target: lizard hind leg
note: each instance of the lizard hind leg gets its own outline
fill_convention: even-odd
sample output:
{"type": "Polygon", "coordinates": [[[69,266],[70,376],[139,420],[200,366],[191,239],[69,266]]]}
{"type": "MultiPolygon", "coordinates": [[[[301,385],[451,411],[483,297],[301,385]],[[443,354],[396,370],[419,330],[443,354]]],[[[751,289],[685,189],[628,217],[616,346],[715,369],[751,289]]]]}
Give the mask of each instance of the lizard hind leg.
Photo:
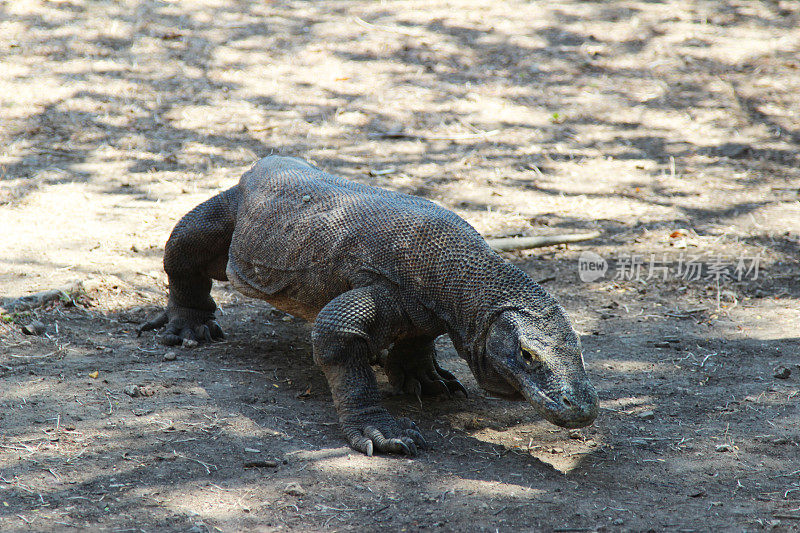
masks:
{"type": "Polygon", "coordinates": [[[459,391],[467,398],[467,391],[452,373],[440,367],[436,359],[436,352],[433,340],[425,338],[413,338],[397,341],[389,352],[385,365],[385,370],[390,384],[397,393],[408,393],[419,397],[423,395],[430,396],[445,395],[450,396],[459,391]]]}
{"type": "Polygon", "coordinates": [[[177,345],[185,341],[211,341],[224,338],[224,334],[215,317],[216,304],[210,294],[212,279],[226,280],[225,267],[236,220],[236,212],[239,196],[236,186],[204,202],[185,215],[174,228],[165,246],[164,267],[169,279],[169,296],[167,310],[139,327],[138,333],[149,330],[165,328],[159,338],[164,345],[177,345]]]}

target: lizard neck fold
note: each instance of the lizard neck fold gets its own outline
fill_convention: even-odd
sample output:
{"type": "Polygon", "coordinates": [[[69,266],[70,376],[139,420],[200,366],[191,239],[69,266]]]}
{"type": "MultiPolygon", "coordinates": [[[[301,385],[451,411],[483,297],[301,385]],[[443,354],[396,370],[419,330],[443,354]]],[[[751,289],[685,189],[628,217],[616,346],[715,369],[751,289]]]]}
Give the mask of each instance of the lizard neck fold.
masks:
{"type": "Polygon", "coordinates": [[[484,355],[486,338],[490,327],[498,315],[505,311],[512,310],[523,312],[535,318],[542,329],[547,329],[548,315],[563,312],[559,304],[538,284],[519,268],[496,256],[496,260],[482,265],[482,272],[467,272],[467,278],[474,281],[461,284],[466,288],[448,307],[450,335],[461,357],[472,363],[478,363],[484,355]]]}

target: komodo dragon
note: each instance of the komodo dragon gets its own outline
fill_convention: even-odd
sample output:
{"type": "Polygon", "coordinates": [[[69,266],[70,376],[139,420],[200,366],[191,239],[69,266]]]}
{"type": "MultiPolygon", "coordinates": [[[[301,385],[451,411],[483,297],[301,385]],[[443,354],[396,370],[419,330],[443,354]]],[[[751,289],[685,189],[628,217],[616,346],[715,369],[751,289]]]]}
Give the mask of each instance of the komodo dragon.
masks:
{"type": "Polygon", "coordinates": [[[426,442],[414,423],[405,418],[395,419],[380,403],[376,379],[370,365],[379,351],[388,348],[384,366],[390,383],[397,391],[428,395],[467,392],[452,374],[438,366],[433,340],[446,333],[469,366],[479,385],[491,394],[509,399],[527,400],[540,415],[558,426],[573,428],[589,425],[598,413],[598,397],[585,372],[579,340],[562,306],[524,272],[502,259],[470,225],[454,213],[421,198],[355,183],[322,171],[301,160],[271,155],[257,162],[236,185],[194,208],[178,222],[165,246],[164,266],[170,282],[167,311],[141,326],[140,331],[167,327],[160,340],[169,346],[187,339],[210,341],[224,336],[215,318],[216,305],[210,294],[212,280],[228,280],[243,294],[268,301],[277,308],[314,322],[312,340],[314,361],[324,370],[346,439],[353,448],[370,456],[375,451],[414,455],[426,442]]]}

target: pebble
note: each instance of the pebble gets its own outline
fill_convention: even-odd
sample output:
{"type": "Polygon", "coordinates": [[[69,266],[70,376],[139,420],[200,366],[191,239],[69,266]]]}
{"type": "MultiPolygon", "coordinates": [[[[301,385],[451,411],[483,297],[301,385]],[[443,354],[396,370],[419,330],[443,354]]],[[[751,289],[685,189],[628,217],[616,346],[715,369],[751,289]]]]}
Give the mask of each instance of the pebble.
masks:
{"type": "Polygon", "coordinates": [[[188,349],[197,347],[199,344],[199,342],[193,339],[183,339],[181,347],[184,348],[188,349]]]}
{"type": "Polygon", "coordinates": [[[177,356],[176,352],[172,351],[170,351],[165,353],[163,357],[165,361],[171,361],[176,360],[177,356]]]}
{"type": "Polygon", "coordinates": [[[645,420],[652,420],[655,418],[655,414],[653,410],[648,410],[646,411],[641,412],[637,415],[640,419],[645,420]]]}
{"type": "Polygon", "coordinates": [[[725,452],[729,452],[733,451],[733,447],[728,444],[720,444],[715,447],[716,451],[721,453],[725,452]]]}
{"type": "Polygon", "coordinates": [[[131,397],[136,397],[140,395],[140,391],[138,386],[136,385],[129,385],[125,387],[124,386],[123,392],[127,395],[131,397]]]}
{"type": "Polygon", "coordinates": [[[29,324],[22,327],[23,334],[27,335],[31,335],[38,336],[43,334],[46,328],[45,324],[38,320],[34,320],[29,324]]]}
{"type": "Polygon", "coordinates": [[[284,493],[287,494],[297,496],[303,496],[306,494],[306,490],[302,488],[301,484],[294,482],[288,484],[284,490],[284,493]]]}
{"type": "Polygon", "coordinates": [[[779,366],[775,368],[773,376],[778,379],[788,379],[791,374],[791,370],[784,366],[779,366]]]}
{"type": "Polygon", "coordinates": [[[311,196],[309,195],[305,195],[302,197],[302,201],[305,202],[310,202],[311,198],[311,196]]]}

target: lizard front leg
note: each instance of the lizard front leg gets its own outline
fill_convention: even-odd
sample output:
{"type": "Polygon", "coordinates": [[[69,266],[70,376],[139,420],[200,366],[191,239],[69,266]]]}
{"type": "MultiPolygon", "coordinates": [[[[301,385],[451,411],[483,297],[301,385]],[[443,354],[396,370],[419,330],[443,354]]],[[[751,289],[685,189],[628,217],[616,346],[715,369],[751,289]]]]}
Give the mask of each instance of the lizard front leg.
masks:
{"type": "Polygon", "coordinates": [[[381,405],[377,383],[369,362],[378,345],[402,324],[401,314],[392,303],[394,299],[387,290],[375,286],[351,290],[335,298],[324,307],[317,317],[312,335],[314,358],[325,373],[344,433],[351,447],[370,456],[374,451],[412,455],[417,454],[417,446],[424,447],[426,442],[413,422],[405,418],[396,419],[381,405]]]}
{"type": "Polygon", "coordinates": [[[403,339],[395,342],[386,359],[385,369],[389,382],[396,392],[403,392],[416,395],[419,399],[421,395],[435,396],[441,394],[451,395],[459,390],[467,397],[466,390],[453,374],[441,368],[436,359],[436,352],[433,339],[427,337],[403,339]]]}
{"type": "Polygon", "coordinates": [[[228,254],[235,225],[238,202],[238,189],[234,187],[204,202],[185,215],[174,228],[165,246],[164,267],[169,279],[169,295],[167,308],[164,313],[140,326],[138,333],[167,326],[160,338],[162,343],[169,345],[179,344],[184,340],[212,341],[223,337],[223,333],[215,318],[216,304],[210,295],[212,279],[226,280],[225,268],[228,260],[228,254]]]}

